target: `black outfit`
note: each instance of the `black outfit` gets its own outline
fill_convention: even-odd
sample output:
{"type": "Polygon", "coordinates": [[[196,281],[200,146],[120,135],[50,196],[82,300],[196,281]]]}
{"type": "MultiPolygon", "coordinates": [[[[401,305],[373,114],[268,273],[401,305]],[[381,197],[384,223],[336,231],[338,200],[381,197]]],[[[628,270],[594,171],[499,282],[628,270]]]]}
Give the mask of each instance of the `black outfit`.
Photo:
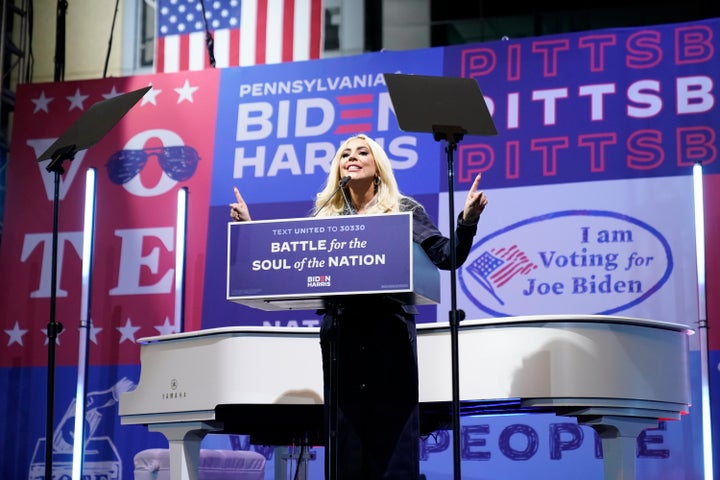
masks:
{"type": "MultiPolygon", "coordinates": [[[[414,480],[419,479],[419,440],[418,372],[415,315],[417,311],[413,305],[404,305],[393,299],[379,295],[342,298],[329,303],[324,311],[320,335],[323,359],[325,407],[325,421],[330,423],[330,401],[332,393],[337,393],[337,475],[334,479],[329,470],[331,462],[326,449],[325,480],[373,480],[377,479],[414,480]],[[331,379],[332,339],[336,353],[338,378],[331,379]]],[[[402,199],[400,210],[413,212],[413,240],[420,244],[432,262],[440,269],[451,269],[450,240],[442,235],[420,204],[410,199],[402,199]]],[[[478,224],[464,224],[458,216],[455,241],[456,259],[458,267],[467,259],[478,224]]]]}

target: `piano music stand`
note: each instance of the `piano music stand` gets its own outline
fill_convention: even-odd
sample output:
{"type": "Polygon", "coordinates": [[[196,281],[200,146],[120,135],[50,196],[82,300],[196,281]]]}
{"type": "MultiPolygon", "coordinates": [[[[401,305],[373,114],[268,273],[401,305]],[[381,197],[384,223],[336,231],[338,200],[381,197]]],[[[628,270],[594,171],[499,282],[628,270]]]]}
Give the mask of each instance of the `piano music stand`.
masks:
{"type": "MultiPolygon", "coordinates": [[[[94,104],[59,138],[36,160],[39,162],[51,159],[45,170],[54,174],[53,226],[52,235],[51,297],[50,302],[50,318],[47,329],[48,345],[48,366],[45,451],[45,478],[52,478],[52,461],[53,445],[52,441],[54,425],[54,400],[56,340],[63,328],[62,324],[56,321],[57,278],[59,213],[59,189],[60,177],[64,172],[63,163],[74,159],[76,153],[93,145],[103,138],[152,86],[148,86],[94,104]]],[[[78,371],[86,372],[85,367],[88,358],[81,356],[78,371]]],[[[87,325],[81,325],[81,330],[85,327],[86,335],[78,341],[81,347],[87,344],[87,325]]],[[[76,403],[82,407],[82,417],[84,417],[84,400],[76,399],[76,403]]],[[[84,431],[81,439],[75,438],[75,442],[84,442],[84,431]]],[[[86,381],[82,378],[83,389],[86,381]]]]}
{"type": "MultiPolygon", "coordinates": [[[[476,80],[469,78],[459,78],[385,73],[384,77],[400,128],[404,131],[426,133],[432,133],[436,141],[446,141],[448,193],[448,212],[450,245],[455,246],[454,167],[453,153],[465,134],[488,136],[497,135],[497,131],[476,80]]],[[[458,327],[465,314],[457,309],[456,277],[457,261],[455,249],[451,247],[451,308],[449,315],[452,363],[452,410],[454,479],[460,480],[460,427],[458,345],[458,327]]]]}

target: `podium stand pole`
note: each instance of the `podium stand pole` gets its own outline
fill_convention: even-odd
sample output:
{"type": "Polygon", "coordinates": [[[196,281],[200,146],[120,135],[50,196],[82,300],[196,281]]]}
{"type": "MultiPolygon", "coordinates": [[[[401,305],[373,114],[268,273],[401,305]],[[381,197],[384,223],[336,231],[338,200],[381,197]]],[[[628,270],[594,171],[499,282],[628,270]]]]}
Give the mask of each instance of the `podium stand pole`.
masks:
{"type": "Polygon", "coordinates": [[[454,479],[459,480],[461,476],[461,455],[459,373],[459,324],[464,318],[464,311],[457,309],[457,283],[456,279],[457,261],[456,251],[454,247],[456,242],[455,235],[454,177],[454,152],[457,147],[457,143],[463,138],[466,131],[460,127],[450,126],[432,126],[435,141],[445,141],[445,150],[447,158],[448,204],[449,238],[451,247],[450,252],[450,286],[451,308],[449,312],[449,320],[451,344],[452,405],[453,458],[453,465],[454,479]]]}

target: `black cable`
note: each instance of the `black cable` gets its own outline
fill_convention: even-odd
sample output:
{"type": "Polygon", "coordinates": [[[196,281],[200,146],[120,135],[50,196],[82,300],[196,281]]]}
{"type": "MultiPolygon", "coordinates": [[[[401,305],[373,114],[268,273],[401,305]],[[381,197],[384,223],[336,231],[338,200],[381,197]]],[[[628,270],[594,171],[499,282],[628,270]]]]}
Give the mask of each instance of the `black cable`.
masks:
{"type": "Polygon", "coordinates": [[[116,0],[115,11],[114,11],[109,40],[108,41],[108,45],[102,78],[106,78],[111,51],[114,32],[119,3],[119,0],[116,0]]]}
{"type": "Polygon", "coordinates": [[[303,457],[305,448],[306,448],[305,443],[303,443],[300,448],[300,450],[297,461],[295,474],[294,476],[294,480],[298,480],[299,478],[299,474],[303,457]]]}
{"type": "Polygon", "coordinates": [[[200,4],[205,28],[206,36],[206,44],[209,58],[209,62],[211,67],[215,67],[216,63],[214,55],[214,40],[209,29],[205,10],[204,1],[200,0],[200,4]]]}
{"type": "Polygon", "coordinates": [[[33,73],[34,57],[32,48],[33,34],[33,24],[34,20],[33,7],[33,0],[29,0],[26,14],[27,16],[28,34],[27,32],[28,46],[28,61],[26,65],[26,69],[25,74],[24,83],[32,83],[33,73]]]}
{"type": "Polygon", "coordinates": [[[67,0],[58,0],[57,4],[56,25],[56,38],[54,66],[54,82],[64,81],[65,65],[65,49],[66,13],[68,6],[67,0]]]}

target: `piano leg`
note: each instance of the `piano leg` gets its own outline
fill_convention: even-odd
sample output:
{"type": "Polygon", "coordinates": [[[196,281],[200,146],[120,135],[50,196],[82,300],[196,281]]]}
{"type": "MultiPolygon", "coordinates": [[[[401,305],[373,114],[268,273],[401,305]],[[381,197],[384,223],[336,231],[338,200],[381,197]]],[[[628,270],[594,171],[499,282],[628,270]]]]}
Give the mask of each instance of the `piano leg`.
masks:
{"type": "Polygon", "coordinates": [[[183,423],[150,424],[148,430],[160,432],[167,438],[169,445],[169,466],[170,480],[198,480],[198,472],[200,461],[200,448],[202,440],[208,432],[221,429],[211,423],[203,422],[189,422],[183,423]]]}
{"type": "Polygon", "coordinates": [[[592,419],[584,419],[578,422],[592,427],[600,436],[603,448],[604,480],[635,480],[635,466],[637,439],[641,432],[648,428],[657,427],[658,423],[656,419],[638,417],[602,416],[592,419]]]}

